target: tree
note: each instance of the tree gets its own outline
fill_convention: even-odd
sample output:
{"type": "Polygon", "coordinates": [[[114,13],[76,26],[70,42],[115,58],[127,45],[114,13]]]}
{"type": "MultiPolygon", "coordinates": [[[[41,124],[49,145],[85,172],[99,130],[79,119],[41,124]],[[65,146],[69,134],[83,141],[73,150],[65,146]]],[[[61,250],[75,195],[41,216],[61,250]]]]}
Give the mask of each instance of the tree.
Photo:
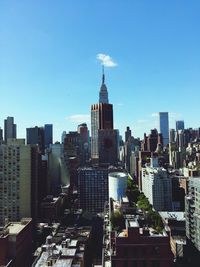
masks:
{"type": "Polygon", "coordinates": [[[112,211],[110,222],[111,220],[112,227],[114,230],[119,231],[125,228],[125,220],[122,213],[118,210],[117,210],[113,212],[112,211]]]}
{"type": "Polygon", "coordinates": [[[142,209],[146,211],[148,211],[152,209],[152,206],[149,202],[148,197],[147,199],[143,193],[142,192],[138,198],[137,204],[138,208],[142,209]]]}
{"type": "Polygon", "coordinates": [[[163,223],[161,218],[158,212],[151,210],[149,212],[148,210],[147,216],[147,220],[148,224],[154,228],[159,232],[161,232],[163,229],[163,223]]]}

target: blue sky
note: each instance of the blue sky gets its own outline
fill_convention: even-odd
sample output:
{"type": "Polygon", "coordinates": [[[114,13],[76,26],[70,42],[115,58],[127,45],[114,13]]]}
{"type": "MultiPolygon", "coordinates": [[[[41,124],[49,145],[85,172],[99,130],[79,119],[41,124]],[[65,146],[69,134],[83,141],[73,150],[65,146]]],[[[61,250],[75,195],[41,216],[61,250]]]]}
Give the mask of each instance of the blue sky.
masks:
{"type": "Polygon", "coordinates": [[[114,106],[114,125],[123,135],[126,126],[130,126],[135,137],[142,137],[144,132],[148,132],[157,125],[156,111],[170,111],[170,127],[174,128],[176,119],[184,119],[186,127],[199,127],[200,71],[200,1],[177,0],[108,0],[62,0],[58,1],[50,0],[0,0],[0,125],[3,129],[3,120],[8,116],[14,116],[18,127],[18,137],[25,137],[26,127],[41,126],[47,123],[54,123],[54,141],[59,140],[63,130],[75,130],[78,124],[85,121],[90,122],[90,104],[98,102],[98,94],[101,82],[101,62],[97,58],[98,54],[109,55],[117,66],[105,68],[106,78],[110,101],[114,106]]]}

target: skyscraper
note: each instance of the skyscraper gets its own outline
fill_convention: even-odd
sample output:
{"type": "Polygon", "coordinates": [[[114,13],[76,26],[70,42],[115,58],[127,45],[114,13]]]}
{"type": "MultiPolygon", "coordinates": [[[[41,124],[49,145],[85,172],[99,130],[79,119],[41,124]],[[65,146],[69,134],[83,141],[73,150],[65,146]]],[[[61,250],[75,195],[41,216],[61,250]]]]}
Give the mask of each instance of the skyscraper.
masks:
{"type": "Polygon", "coordinates": [[[176,121],[176,131],[180,130],[184,130],[184,121],[182,120],[178,120],[180,121],[176,121]]]}
{"type": "Polygon", "coordinates": [[[51,124],[45,124],[44,127],[44,138],[45,148],[48,148],[50,144],[54,143],[53,142],[53,125],[51,124]]]}
{"type": "Polygon", "coordinates": [[[7,144],[7,139],[10,138],[16,138],[16,124],[14,124],[14,118],[12,117],[6,117],[8,118],[4,120],[4,139],[7,144]]]}
{"type": "Polygon", "coordinates": [[[125,133],[125,142],[129,141],[127,140],[131,138],[131,131],[130,127],[127,127],[125,133]]]}
{"type": "Polygon", "coordinates": [[[26,130],[26,134],[27,144],[31,144],[32,145],[38,144],[41,151],[44,152],[44,128],[42,127],[34,126],[36,127],[28,128],[26,130]]]}
{"type": "Polygon", "coordinates": [[[168,112],[159,112],[159,133],[162,133],[163,139],[163,144],[164,146],[168,144],[169,144],[169,125],[168,112]]]}
{"type": "Polygon", "coordinates": [[[107,88],[105,84],[105,76],[103,71],[102,80],[102,84],[100,88],[99,99],[99,103],[97,104],[93,104],[91,107],[91,156],[93,160],[97,160],[99,159],[98,138],[99,134],[98,132],[99,130],[108,129],[113,129],[113,106],[114,105],[110,104],[109,105],[107,88]]]}
{"type": "Polygon", "coordinates": [[[77,130],[78,132],[81,136],[84,143],[88,143],[89,141],[89,135],[88,128],[86,123],[81,123],[83,124],[78,125],[78,129],[77,130]]]}

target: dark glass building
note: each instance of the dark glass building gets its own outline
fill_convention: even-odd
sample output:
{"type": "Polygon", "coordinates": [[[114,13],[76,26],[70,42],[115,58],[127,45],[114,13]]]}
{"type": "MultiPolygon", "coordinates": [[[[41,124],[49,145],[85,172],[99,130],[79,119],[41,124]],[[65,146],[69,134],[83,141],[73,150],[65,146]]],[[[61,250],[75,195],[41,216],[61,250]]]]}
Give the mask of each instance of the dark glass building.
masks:
{"type": "Polygon", "coordinates": [[[45,124],[44,129],[44,138],[45,148],[48,148],[50,144],[54,143],[53,142],[53,125],[51,124],[45,124]]]}

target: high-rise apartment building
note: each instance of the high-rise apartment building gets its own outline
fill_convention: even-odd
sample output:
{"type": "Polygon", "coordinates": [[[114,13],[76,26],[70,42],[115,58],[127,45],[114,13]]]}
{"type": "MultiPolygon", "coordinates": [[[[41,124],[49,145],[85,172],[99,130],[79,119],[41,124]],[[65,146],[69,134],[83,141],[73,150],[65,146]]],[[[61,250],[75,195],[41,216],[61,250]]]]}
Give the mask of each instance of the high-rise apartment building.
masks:
{"type": "Polygon", "coordinates": [[[185,203],[186,223],[186,234],[187,238],[191,241],[198,251],[200,252],[200,202],[200,177],[190,177],[189,179],[188,190],[188,194],[185,198],[185,203]]]}
{"type": "Polygon", "coordinates": [[[37,216],[38,208],[38,186],[39,164],[39,154],[37,151],[37,147],[34,148],[29,145],[25,145],[25,139],[8,139],[7,144],[1,144],[0,147],[0,224],[4,224],[5,219],[7,218],[10,220],[19,221],[23,217],[32,217],[34,220],[37,216]]]}
{"type": "Polygon", "coordinates": [[[159,133],[161,133],[163,137],[163,144],[165,147],[168,143],[169,145],[169,125],[168,112],[159,112],[159,133]]]}
{"type": "Polygon", "coordinates": [[[7,139],[10,138],[16,138],[16,124],[14,124],[14,118],[12,117],[6,117],[8,118],[4,120],[4,141],[7,142],[7,139]]]}
{"type": "Polygon", "coordinates": [[[25,144],[25,139],[9,139],[6,145],[2,144],[0,147],[0,224],[3,224],[5,219],[7,218],[10,220],[18,221],[23,217],[31,217],[31,147],[25,144]]]}
{"type": "Polygon", "coordinates": [[[158,158],[151,158],[151,165],[144,168],[142,168],[142,190],[147,198],[148,198],[150,203],[152,204],[155,209],[155,210],[162,211],[171,211],[172,207],[172,185],[171,180],[167,172],[164,168],[158,167],[158,158]]]}

